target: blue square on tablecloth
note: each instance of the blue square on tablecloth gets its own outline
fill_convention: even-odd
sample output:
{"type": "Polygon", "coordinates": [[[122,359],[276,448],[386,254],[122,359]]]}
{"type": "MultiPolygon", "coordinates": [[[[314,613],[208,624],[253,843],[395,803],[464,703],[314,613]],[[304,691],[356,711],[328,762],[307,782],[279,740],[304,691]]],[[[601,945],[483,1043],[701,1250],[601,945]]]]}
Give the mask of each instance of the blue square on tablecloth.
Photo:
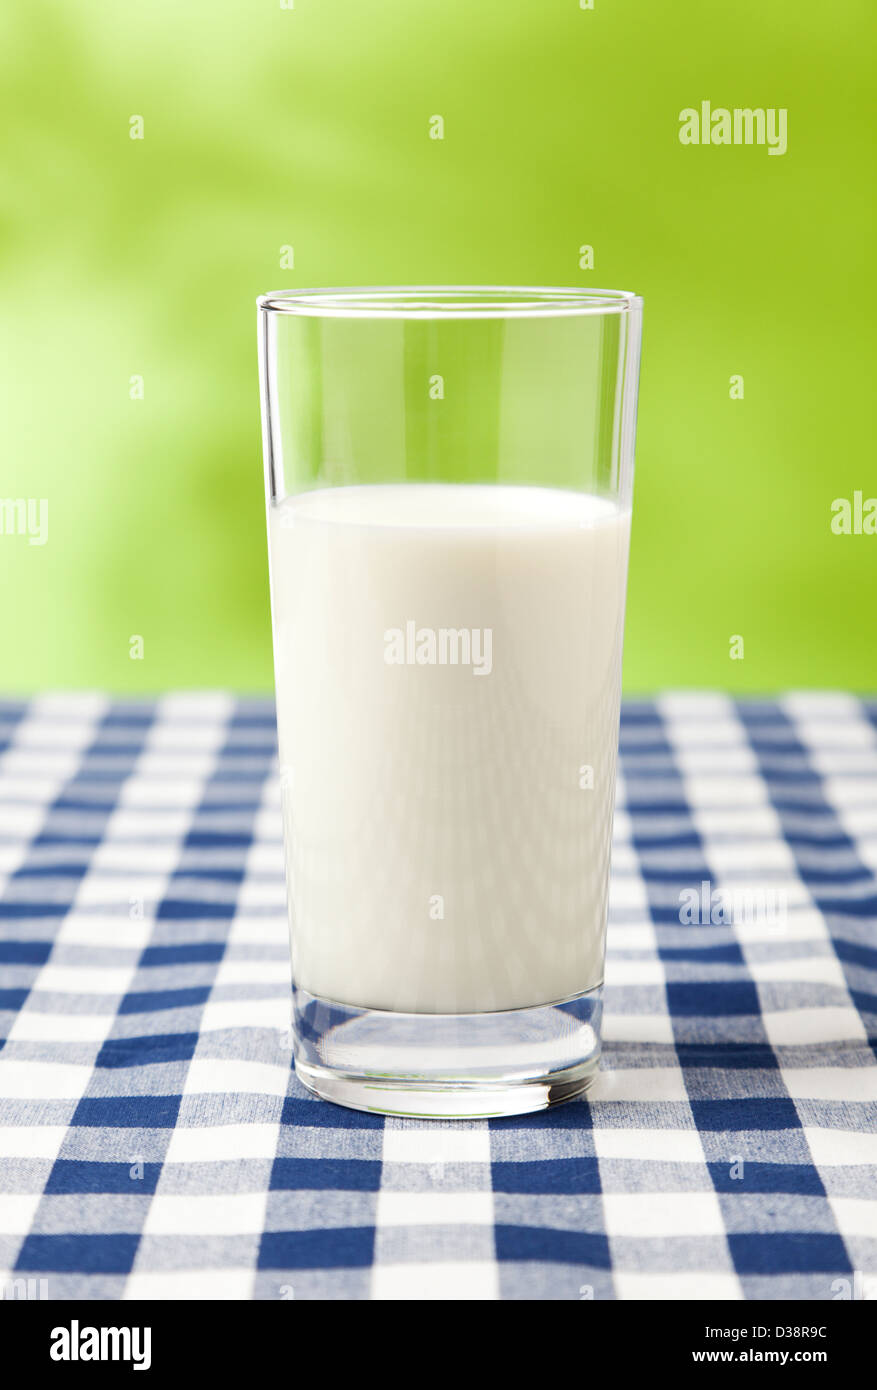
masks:
{"type": "Polygon", "coordinates": [[[733,1099],[723,1100],[699,1099],[691,1101],[692,1113],[698,1128],[703,1131],[727,1131],[801,1129],[801,1121],[793,1101],[787,1098],[772,1096],[761,1096],[745,1099],[733,1099]]]}
{"type": "Polygon", "coordinates": [[[545,1261],[607,1269],[611,1267],[608,1238],[602,1234],[570,1230],[498,1224],[495,1229],[497,1258],[501,1261],[524,1260],[545,1261]]]}
{"type": "Polygon", "coordinates": [[[737,1272],[742,1275],[780,1275],[790,1273],[831,1273],[849,1271],[852,1267],[843,1242],[839,1235],[809,1232],[784,1232],[773,1231],[762,1233],[730,1233],[727,1238],[737,1272]]]}
{"type": "Polygon", "coordinates": [[[161,1164],[150,1162],[140,1163],[136,1178],[131,1175],[134,1164],[58,1158],[55,1162],[45,1187],[45,1194],[94,1193],[135,1194],[155,1192],[161,1172],[161,1164]]]}
{"type": "Polygon", "coordinates": [[[71,1122],[75,1126],[123,1127],[132,1129],[173,1128],[176,1123],[182,1096],[143,1095],[139,1096],[99,1097],[85,1097],[78,1103],[71,1122]]]}
{"type": "Polygon", "coordinates": [[[710,981],[700,982],[669,982],[666,987],[668,1004],[671,1014],[682,1017],[691,1016],[713,1017],[736,1015],[760,1015],[760,1007],[757,989],[752,982],[740,980],[710,981]]]}
{"type": "Polygon", "coordinates": [[[181,1008],[188,1006],[200,1006],[207,1002],[211,992],[209,986],[192,986],[183,988],[133,992],[126,994],[119,1007],[119,1014],[129,1014],[151,1012],[181,1008]]]}
{"type": "Polygon", "coordinates": [[[325,1231],[313,1230],[266,1232],[262,1236],[258,1259],[258,1269],[292,1269],[359,1268],[369,1266],[373,1259],[375,1231],[372,1226],[346,1228],[333,1228],[330,1237],[325,1231]]]}
{"type": "Polygon", "coordinates": [[[198,1033],[183,1033],[179,1034],[157,1034],[111,1039],[105,1041],[95,1061],[96,1067],[119,1068],[152,1065],[176,1061],[189,1061],[193,1057],[198,1041],[198,1033]]]}
{"type": "Polygon", "coordinates": [[[495,1192],[571,1195],[586,1193],[599,1193],[601,1189],[598,1158],[581,1156],[576,1158],[517,1162],[504,1160],[492,1164],[492,1187],[495,1192]]]}
{"type": "Polygon", "coordinates": [[[363,1191],[376,1192],[380,1189],[381,1164],[378,1160],[354,1159],[279,1157],[274,1160],[270,1181],[270,1191],[291,1190],[328,1190],[363,1191]]]}
{"type": "Polygon", "coordinates": [[[140,1238],[137,1234],[120,1233],[108,1234],[81,1233],[73,1234],[28,1235],[23,1245],[15,1266],[17,1272],[37,1271],[93,1274],[120,1274],[129,1272],[132,1268],[140,1238]]]}

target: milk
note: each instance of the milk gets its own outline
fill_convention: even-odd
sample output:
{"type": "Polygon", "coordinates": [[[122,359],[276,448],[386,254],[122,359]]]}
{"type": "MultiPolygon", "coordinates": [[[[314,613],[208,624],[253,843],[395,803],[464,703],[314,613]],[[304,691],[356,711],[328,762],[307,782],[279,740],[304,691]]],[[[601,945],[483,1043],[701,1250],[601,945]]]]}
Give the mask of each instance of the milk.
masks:
{"type": "Polygon", "coordinates": [[[269,528],[278,720],[294,980],[307,991],[331,1000],[384,1010],[454,1013],[505,1010],[563,999],[601,984],[617,742],[623,618],[630,516],[607,499],[560,490],[496,485],[392,484],[309,492],[270,507],[269,528]]]}

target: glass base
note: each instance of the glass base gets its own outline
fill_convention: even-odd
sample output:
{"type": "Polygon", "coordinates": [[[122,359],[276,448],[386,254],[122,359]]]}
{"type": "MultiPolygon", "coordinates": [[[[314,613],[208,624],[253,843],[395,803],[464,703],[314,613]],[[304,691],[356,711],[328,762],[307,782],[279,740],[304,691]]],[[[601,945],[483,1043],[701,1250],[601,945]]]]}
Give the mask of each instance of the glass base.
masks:
{"type": "Polygon", "coordinates": [[[601,1048],[602,986],[551,1004],[491,1013],[469,1014],[400,1013],[356,1007],[319,998],[298,987],[294,991],[294,1036],[296,1072],[303,1084],[320,1097],[346,1107],[383,1114],[424,1118],[471,1119],[520,1114],[547,1108],[582,1095],[597,1073],[601,1048]]]}

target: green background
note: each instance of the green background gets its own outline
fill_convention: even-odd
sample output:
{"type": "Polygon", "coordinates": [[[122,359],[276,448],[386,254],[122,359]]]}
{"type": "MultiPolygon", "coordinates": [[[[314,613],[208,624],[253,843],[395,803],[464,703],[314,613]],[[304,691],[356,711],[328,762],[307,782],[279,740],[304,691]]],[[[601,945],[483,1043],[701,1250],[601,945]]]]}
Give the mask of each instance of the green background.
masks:
{"type": "Polygon", "coordinates": [[[272,683],[255,338],[255,295],[293,285],[464,283],[602,285],[635,290],[646,299],[625,673],[627,690],[693,686],[762,691],[792,686],[876,687],[874,613],[877,536],[831,534],[832,500],[877,492],[871,430],[874,349],[872,31],[869,0],[709,3],[704,0],[597,0],[591,12],[572,0],[301,0],[152,0],[147,4],[27,1],[0,18],[0,90],[4,152],[0,207],[0,333],[2,341],[0,497],[49,498],[49,543],[0,535],[0,688],[99,687],[115,691],[200,686],[267,690],[272,683]],[[778,158],[762,147],[685,147],[678,141],[679,111],[707,99],[716,107],[787,107],[788,153],[778,158]],[[594,246],[594,270],[579,269],[579,245],[594,246]],[[429,118],[444,117],[445,140],[429,139],[429,118]],[[145,139],[129,139],[129,117],[143,116],[145,139]],[[744,400],[729,399],[731,375],[744,376],[744,400]],[[730,637],[743,635],[745,659],[729,659],[730,637]],[[144,400],[129,398],[130,376],[143,375],[144,400]],[[132,635],[144,637],[144,660],[129,659],[132,635]],[[294,270],[279,268],[285,245],[294,246],[294,270]]]}

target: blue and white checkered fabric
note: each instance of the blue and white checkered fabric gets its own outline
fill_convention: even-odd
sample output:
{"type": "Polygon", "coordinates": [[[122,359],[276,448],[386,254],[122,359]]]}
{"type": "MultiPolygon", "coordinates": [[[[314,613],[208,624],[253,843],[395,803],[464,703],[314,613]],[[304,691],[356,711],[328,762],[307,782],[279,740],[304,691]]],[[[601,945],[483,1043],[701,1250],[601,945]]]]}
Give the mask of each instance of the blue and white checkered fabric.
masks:
{"type": "Polygon", "coordinates": [[[310,1098],[290,1070],[288,964],[273,712],[269,703],[214,694],[131,703],[74,695],[0,704],[0,1275],[6,1291],[58,1298],[341,1299],[828,1298],[877,1296],[877,704],[842,695],[795,695],[778,702],[736,703],[722,696],[680,695],[625,705],[607,973],[605,1069],[588,1099],[520,1120],[439,1123],[361,1115],[310,1098]]]}

